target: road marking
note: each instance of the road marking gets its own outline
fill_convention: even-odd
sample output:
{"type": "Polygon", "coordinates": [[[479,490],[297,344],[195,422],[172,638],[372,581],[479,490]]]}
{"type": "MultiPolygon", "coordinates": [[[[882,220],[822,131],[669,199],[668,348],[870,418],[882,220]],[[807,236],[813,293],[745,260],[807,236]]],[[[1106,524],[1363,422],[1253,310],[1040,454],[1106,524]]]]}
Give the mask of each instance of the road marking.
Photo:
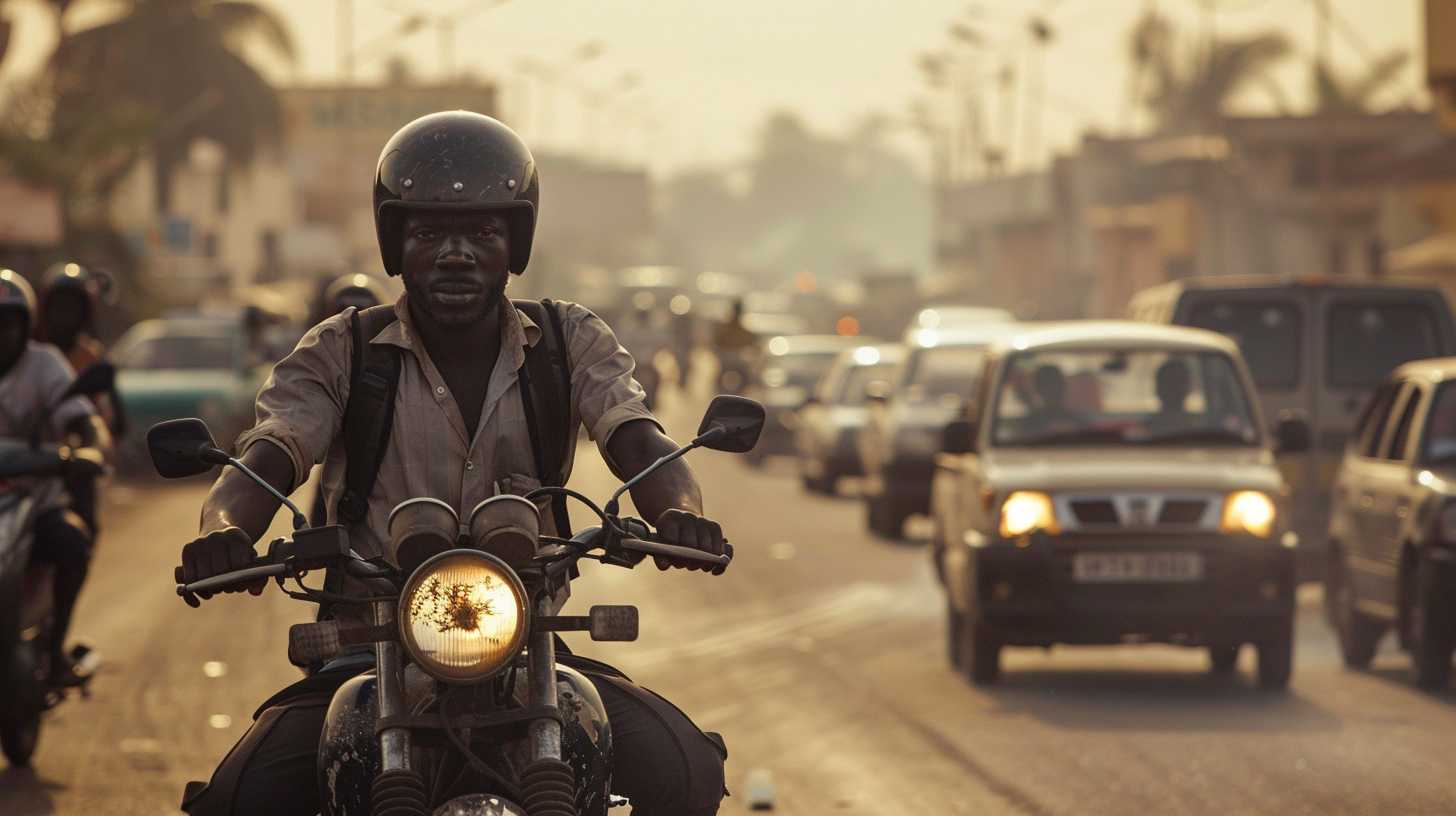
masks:
{"type": "Polygon", "coordinates": [[[226,714],[214,714],[209,716],[208,723],[212,728],[222,730],[229,728],[232,724],[232,718],[226,714]]]}
{"type": "Polygon", "coordinates": [[[203,664],[203,673],[209,678],[220,678],[227,674],[227,663],[220,661],[208,661],[203,664]]]}

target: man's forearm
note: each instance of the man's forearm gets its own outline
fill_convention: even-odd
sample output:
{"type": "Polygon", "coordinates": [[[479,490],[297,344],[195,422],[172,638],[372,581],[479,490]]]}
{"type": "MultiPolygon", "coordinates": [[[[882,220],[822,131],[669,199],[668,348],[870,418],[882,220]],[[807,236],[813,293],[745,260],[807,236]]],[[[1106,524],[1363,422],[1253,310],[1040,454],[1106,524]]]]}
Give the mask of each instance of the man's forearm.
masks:
{"type": "MultiPolygon", "coordinates": [[[[647,521],[654,522],[667,510],[678,509],[701,515],[703,511],[701,491],[686,461],[677,460],[661,468],[633,489],[631,495],[636,508],[647,521]]],[[[640,473],[663,456],[673,452],[678,446],[650,421],[634,421],[619,428],[608,444],[608,463],[616,476],[624,481],[640,473]]]]}
{"type": "MultiPolygon", "coordinates": [[[[205,534],[229,527],[238,527],[256,541],[265,534],[280,506],[280,502],[236,468],[226,467],[214,485],[203,505],[200,532],[205,534]]],[[[243,463],[286,496],[292,489],[293,466],[287,455],[272,443],[258,443],[250,446],[242,458],[243,463]]]]}

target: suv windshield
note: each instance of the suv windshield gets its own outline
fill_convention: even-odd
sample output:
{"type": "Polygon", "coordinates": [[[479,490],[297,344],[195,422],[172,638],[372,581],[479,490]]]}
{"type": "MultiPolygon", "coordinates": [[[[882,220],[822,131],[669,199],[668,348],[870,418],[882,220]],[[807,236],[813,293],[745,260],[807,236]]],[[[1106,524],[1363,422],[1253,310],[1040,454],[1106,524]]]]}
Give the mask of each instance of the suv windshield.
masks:
{"type": "Polygon", "coordinates": [[[1011,359],[996,400],[993,424],[993,443],[1005,446],[1059,445],[1063,444],[1252,445],[1259,441],[1248,399],[1231,358],[1222,353],[1177,351],[1062,350],[1023,353],[1011,359]]]}
{"type": "Polygon", "coordinates": [[[761,376],[762,383],[770,388],[789,387],[809,388],[815,385],[833,364],[839,352],[835,350],[810,352],[793,352],[771,357],[767,362],[761,376]]]}
{"type": "Polygon", "coordinates": [[[919,398],[929,401],[935,401],[947,396],[953,396],[969,399],[973,393],[984,365],[985,352],[982,346],[945,346],[922,349],[913,354],[907,365],[907,383],[919,398]]]}

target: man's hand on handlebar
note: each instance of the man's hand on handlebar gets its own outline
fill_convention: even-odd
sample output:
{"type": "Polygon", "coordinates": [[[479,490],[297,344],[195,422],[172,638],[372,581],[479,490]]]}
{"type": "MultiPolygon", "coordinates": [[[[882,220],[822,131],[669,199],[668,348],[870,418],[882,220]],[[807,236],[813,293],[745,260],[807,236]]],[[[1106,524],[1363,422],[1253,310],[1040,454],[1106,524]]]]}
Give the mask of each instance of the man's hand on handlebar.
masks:
{"type": "MultiPolygon", "coordinates": [[[[189,584],[221,574],[254,566],[257,558],[252,541],[244,531],[237,527],[227,527],[201,536],[184,546],[178,583],[189,584]]],[[[267,585],[267,578],[261,578],[257,582],[226,591],[237,592],[245,590],[256,596],[261,594],[267,585]]],[[[204,599],[210,598],[212,593],[198,593],[204,599]]]]}
{"type": "MultiPolygon", "coordinates": [[[[681,509],[669,509],[662,513],[656,524],[657,531],[656,539],[664,543],[691,548],[713,555],[731,554],[732,549],[725,539],[720,525],[712,520],[681,509]]],[[[709,571],[716,575],[722,573],[725,567],[716,567],[661,557],[653,557],[659,569],[665,570],[673,567],[709,571]]]]}

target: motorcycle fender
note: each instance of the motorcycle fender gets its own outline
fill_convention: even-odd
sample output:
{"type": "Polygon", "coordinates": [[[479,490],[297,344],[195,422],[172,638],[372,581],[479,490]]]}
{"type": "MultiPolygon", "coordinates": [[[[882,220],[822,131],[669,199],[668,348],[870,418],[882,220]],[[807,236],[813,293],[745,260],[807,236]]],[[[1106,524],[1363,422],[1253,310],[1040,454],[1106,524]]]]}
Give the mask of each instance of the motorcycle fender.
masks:
{"type": "Polygon", "coordinates": [[[319,792],[325,813],[334,816],[366,816],[371,810],[371,787],[374,779],[382,772],[382,762],[375,726],[379,713],[379,705],[376,673],[371,670],[348,680],[336,691],[327,712],[319,745],[317,765],[319,792]]]}

